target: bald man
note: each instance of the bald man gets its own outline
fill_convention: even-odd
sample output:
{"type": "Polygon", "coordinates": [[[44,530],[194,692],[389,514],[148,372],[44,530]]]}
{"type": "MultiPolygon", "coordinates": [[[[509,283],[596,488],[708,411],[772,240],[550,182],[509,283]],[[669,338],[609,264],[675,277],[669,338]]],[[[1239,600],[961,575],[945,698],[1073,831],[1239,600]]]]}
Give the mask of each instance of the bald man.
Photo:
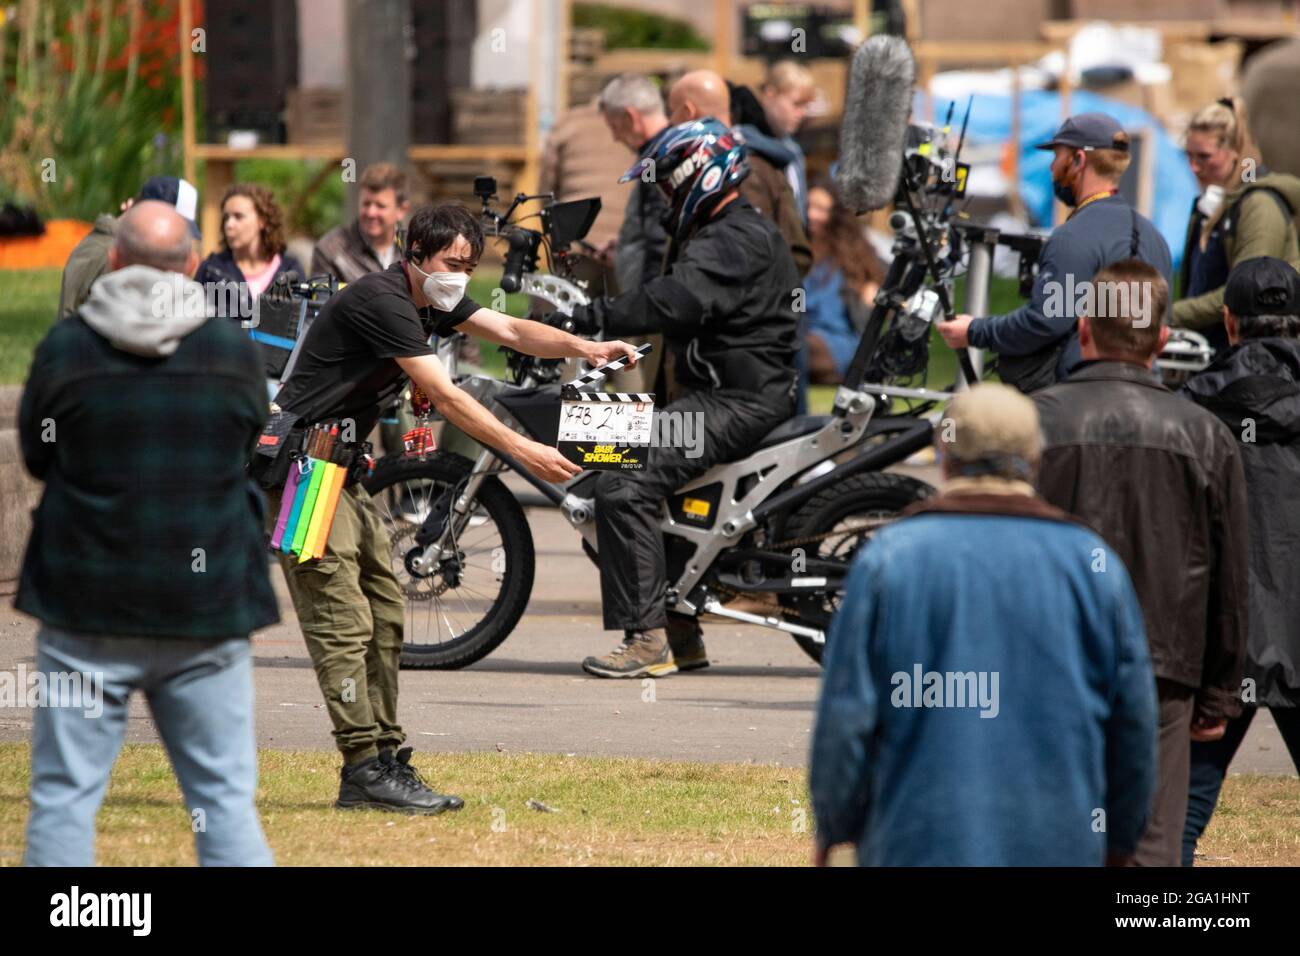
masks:
{"type": "MultiPolygon", "coordinates": [[[[801,277],[808,272],[812,260],[811,248],[795,196],[784,174],[772,158],[746,141],[751,172],[741,187],[741,193],[756,209],[776,225],[789,246],[801,277]]],[[[671,88],[668,99],[671,123],[675,125],[709,116],[717,118],[728,126],[732,125],[730,90],[725,80],[715,72],[707,70],[694,70],[683,75],[671,88]]]]}
{"type": "Polygon", "coordinates": [[[32,865],[86,866],[94,863],[95,818],[128,725],[128,697],[143,692],[191,813],[201,810],[205,825],[194,832],[198,859],[203,865],[266,865],[272,862],[253,801],[256,784],[250,633],[279,621],[263,543],[260,494],[247,478],[244,465],[267,416],[262,360],[237,323],[207,320],[200,286],[185,277],[196,265],[189,223],[164,201],[139,201],[120,218],[108,257],[110,271],[96,279],[85,302],[52,328],[37,349],[19,413],[20,444],[28,471],[45,483],[23,564],[15,607],[39,620],[37,667],[41,672],[95,675],[90,700],[33,710],[31,795],[25,862],[32,865]]]}

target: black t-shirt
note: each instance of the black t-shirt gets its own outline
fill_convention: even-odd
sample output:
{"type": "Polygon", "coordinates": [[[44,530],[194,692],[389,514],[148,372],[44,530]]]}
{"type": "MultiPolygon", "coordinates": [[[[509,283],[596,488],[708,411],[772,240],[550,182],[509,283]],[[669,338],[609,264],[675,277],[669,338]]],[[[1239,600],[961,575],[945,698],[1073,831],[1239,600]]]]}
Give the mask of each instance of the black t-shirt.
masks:
{"type": "Polygon", "coordinates": [[[400,391],[406,378],[395,359],[435,354],[435,348],[428,343],[429,335],[446,336],[481,308],[466,296],[449,313],[431,308],[417,309],[411,297],[402,261],[383,271],[368,274],[348,285],[329,300],[310,327],[292,373],[275,398],[277,404],[302,416],[308,424],[350,418],[356,422],[356,440],[363,440],[376,423],[384,403],[400,391]]]}

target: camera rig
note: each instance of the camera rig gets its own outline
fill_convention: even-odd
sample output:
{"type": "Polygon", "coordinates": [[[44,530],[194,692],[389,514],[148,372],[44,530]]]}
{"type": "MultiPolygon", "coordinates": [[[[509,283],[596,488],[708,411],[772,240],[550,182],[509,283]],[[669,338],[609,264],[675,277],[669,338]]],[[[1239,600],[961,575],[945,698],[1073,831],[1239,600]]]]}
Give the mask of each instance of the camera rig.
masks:
{"type": "MultiPolygon", "coordinates": [[[[894,232],[893,257],[844,380],[846,388],[876,393],[884,400],[895,398],[931,402],[948,399],[952,392],[929,391],[924,380],[929,358],[930,329],[935,321],[953,318],[952,283],[963,259],[963,234],[952,226],[957,202],[965,196],[970,167],[959,159],[967,125],[965,120],[955,151],[948,148],[952,109],[951,104],[943,127],[920,123],[908,124],[891,222],[894,232]],[[907,385],[915,376],[922,376],[921,388],[907,385]]],[[[973,382],[980,377],[968,349],[961,349],[957,355],[964,381],[973,382]]]]}
{"type": "MultiPolygon", "coordinates": [[[[506,293],[523,293],[550,305],[556,311],[548,316],[535,309],[530,311],[530,317],[572,332],[575,327],[570,319],[575,308],[589,303],[588,282],[576,275],[578,253],[595,251],[584,239],[601,209],[601,198],[595,197],[566,202],[556,202],[553,194],[528,195],[518,192],[503,214],[493,208],[497,186],[494,176],[479,176],[474,179],[474,192],[481,202],[481,219],[487,236],[506,240],[506,248],[501,287],[506,293]],[[511,221],[522,204],[541,199],[543,205],[539,212],[511,221]],[[535,216],[539,219],[541,229],[531,229],[518,224],[535,216]],[[538,271],[542,248],[547,252],[548,272],[538,271]]],[[[503,349],[511,376],[518,382],[530,376],[540,383],[558,382],[563,361],[536,358],[510,349],[503,349]]]]}
{"type": "MultiPolygon", "coordinates": [[[[904,399],[916,414],[951,398],[962,382],[974,383],[983,371],[978,350],[958,349],[960,378],[945,389],[934,391],[924,377],[928,367],[931,326],[937,321],[953,318],[952,284],[957,275],[965,275],[965,310],[972,315],[987,315],[989,281],[996,247],[1001,246],[1017,253],[1020,297],[1030,298],[1045,237],[1040,235],[1007,233],[990,226],[964,221],[954,204],[965,195],[970,166],[959,159],[966,128],[965,119],[955,151],[947,147],[952,111],[951,104],[943,127],[910,123],[905,140],[900,180],[889,224],[894,231],[893,258],[844,381],[846,386],[879,396],[881,401],[904,399]]],[[[1167,384],[1174,387],[1208,364],[1212,352],[1202,335],[1175,328],[1155,364],[1167,384]]]]}
{"type": "Polygon", "coordinates": [[[556,202],[553,194],[530,195],[518,193],[504,213],[498,213],[491,206],[496,197],[497,182],[493,176],[479,176],[474,179],[474,194],[482,201],[481,216],[487,236],[504,239],[507,244],[501,287],[507,293],[522,292],[548,302],[565,315],[570,315],[574,307],[587,302],[586,283],[575,277],[572,246],[579,243],[587,252],[592,248],[583,240],[601,210],[601,200],[597,196],[568,202],[556,202]],[[530,229],[511,219],[522,204],[537,200],[544,201],[541,210],[534,214],[540,221],[541,229],[530,229]],[[538,273],[540,253],[544,246],[547,252],[550,274],[538,273]]]}

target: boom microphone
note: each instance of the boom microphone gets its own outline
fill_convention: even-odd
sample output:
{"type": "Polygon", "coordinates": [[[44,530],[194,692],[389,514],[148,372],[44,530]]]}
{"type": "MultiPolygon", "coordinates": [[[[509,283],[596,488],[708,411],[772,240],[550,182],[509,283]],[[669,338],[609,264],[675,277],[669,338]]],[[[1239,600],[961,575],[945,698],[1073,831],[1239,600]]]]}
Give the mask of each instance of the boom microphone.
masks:
{"type": "Polygon", "coordinates": [[[859,214],[883,208],[894,199],[899,180],[906,133],[912,106],[915,65],[909,48],[903,38],[876,34],[864,42],[856,52],[851,65],[840,142],[840,159],[836,179],[843,202],[859,214]]]}

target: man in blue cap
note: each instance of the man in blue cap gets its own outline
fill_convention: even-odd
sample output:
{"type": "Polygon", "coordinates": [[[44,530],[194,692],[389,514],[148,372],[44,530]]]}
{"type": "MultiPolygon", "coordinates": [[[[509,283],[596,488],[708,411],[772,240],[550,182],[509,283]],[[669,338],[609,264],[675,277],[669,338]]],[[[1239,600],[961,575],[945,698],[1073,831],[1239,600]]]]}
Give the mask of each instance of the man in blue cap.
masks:
{"type": "Polygon", "coordinates": [[[1081,359],[1077,331],[1078,306],[1092,304],[1091,280],[1103,267],[1133,257],[1151,265],[1170,283],[1172,268],[1169,247],[1152,222],[1134,210],[1118,191],[1118,184],[1131,159],[1129,137],[1114,118],[1104,113],[1084,113],[1067,119],[1050,140],[1037,146],[1055,152],[1050,166],[1055,196],[1073,211],[1044,244],[1030,301],[1007,315],[979,317],[963,314],[937,325],[947,344],[954,348],[971,346],[998,353],[1001,380],[1028,392],[1062,381],[1081,359]]]}
{"type": "MultiPolygon", "coordinates": [[[[62,279],[58,314],[59,318],[65,318],[81,306],[89,296],[92,283],[102,275],[109,271],[108,252],[114,242],[117,229],[117,217],[102,213],[96,220],[92,231],[74,248],[67,261],[62,279]]],[[[155,176],[146,180],[137,196],[124,202],[121,211],[125,212],[135,201],[156,200],[172,205],[188,224],[191,236],[196,240],[201,238],[197,223],[198,197],[196,188],[186,180],[173,176],[155,176]]]]}

